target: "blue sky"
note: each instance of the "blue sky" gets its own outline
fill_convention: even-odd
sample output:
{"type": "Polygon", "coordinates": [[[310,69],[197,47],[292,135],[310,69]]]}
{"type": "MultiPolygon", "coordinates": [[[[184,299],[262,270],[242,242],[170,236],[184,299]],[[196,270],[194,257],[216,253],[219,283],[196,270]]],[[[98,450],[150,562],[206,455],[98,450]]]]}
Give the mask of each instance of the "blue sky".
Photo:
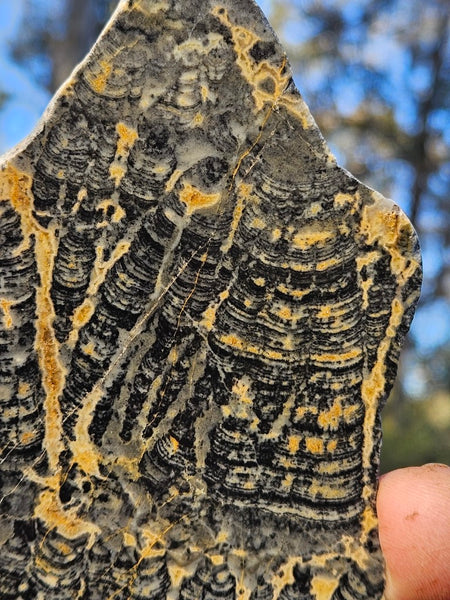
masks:
{"type": "Polygon", "coordinates": [[[0,0],[0,91],[7,95],[7,99],[0,112],[0,152],[7,150],[31,132],[50,99],[48,92],[35,83],[25,69],[18,66],[11,60],[9,42],[17,36],[17,31],[23,15],[23,2],[15,0],[0,0]]]}

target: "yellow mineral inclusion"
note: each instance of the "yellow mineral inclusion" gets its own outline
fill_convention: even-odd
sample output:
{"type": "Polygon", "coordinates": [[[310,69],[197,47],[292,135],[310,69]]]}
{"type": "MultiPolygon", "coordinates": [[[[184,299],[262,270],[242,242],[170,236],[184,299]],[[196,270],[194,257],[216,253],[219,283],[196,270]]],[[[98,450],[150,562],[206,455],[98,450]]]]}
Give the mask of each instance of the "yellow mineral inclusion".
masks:
{"type": "Polygon", "coordinates": [[[169,437],[172,448],[172,450],[175,454],[178,451],[179,447],[179,443],[177,439],[175,437],[171,436],[169,437]]]}
{"type": "Polygon", "coordinates": [[[137,131],[133,128],[128,126],[123,122],[119,122],[116,126],[116,131],[118,134],[117,146],[114,160],[110,166],[109,172],[112,179],[114,179],[116,187],[118,187],[122,179],[126,173],[126,169],[125,167],[127,159],[132,147],[139,136],[137,131]]]}
{"type": "Polygon", "coordinates": [[[81,469],[87,474],[101,478],[99,467],[102,458],[97,446],[92,441],[88,432],[94,410],[102,395],[102,390],[101,385],[97,384],[92,391],[87,394],[79,413],[75,427],[75,440],[71,442],[70,447],[72,454],[72,459],[74,463],[78,463],[81,469]]]}
{"type": "MultiPolygon", "coordinates": [[[[380,258],[381,254],[379,250],[374,250],[366,254],[356,257],[356,263],[358,272],[361,272],[364,267],[370,267],[371,265],[375,265],[380,258]]],[[[368,306],[368,292],[370,288],[373,283],[373,279],[369,277],[366,281],[360,281],[360,284],[363,288],[363,307],[365,310],[368,306]]]]}
{"type": "Polygon", "coordinates": [[[364,510],[361,518],[362,532],[362,540],[364,544],[372,531],[378,526],[378,519],[372,506],[368,505],[364,510]]]}
{"type": "Polygon", "coordinates": [[[142,538],[146,541],[146,545],[142,550],[140,560],[147,558],[164,556],[166,551],[165,544],[166,537],[170,530],[179,522],[186,517],[181,517],[179,521],[177,522],[167,524],[164,529],[161,529],[158,533],[147,528],[142,530],[142,538]]]}
{"type": "Polygon", "coordinates": [[[243,27],[232,24],[226,10],[218,4],[213,8],[212,13],[229,29],[231,33],[236,54],[236,61],[245,79],[252,87],[252,92],[257,111],[260,111],[266,103],[273,105],[282,94],[289,80],[289,74],[282,74],[284,70],[285,62],[278,68],[265,61],[255,64],[250,54],[250,50],[260,38],[253,32],[243,27]],[[267,92],[267,83],[271,81],[271,90],[267,92]]]}
{"type": "MultiPolygon", "coordinates": [[[[188,39],[177,46],[174,51],[174,55],[177,60],[183,60],[184,56],[188,56],[193,53],[200,55],[208,54],[212,50],[216,48],[221,44],[223,37],[220,33],[210,32],[207,35],[208,44],[207,44],[197,39],[189,37],[188,39]]],[[[197,71],[193,70],[191,71],[186,71],[181,76],[180,80],[182,83],[187,82],[191,83],[197,80],[197,71]]],[[[202,97],[207,98],[208,92],[206,86],[202,85],[201,88],[202,97]]]]}
{"type": "Polygon", "coordinates": [[[191,126],[193,127],[197,127],[202,125],[204,120],[204,117],[201,112],[197,112],[194,116],[191,122],[191,126]]]}
{"type": "Polygon", "coordinates": [[[284,269],[290,269],[296,272],[310,272],[316,270],[316,267],[313,262],[309,262],[308,264],[305,264],[305,262],[298,263],[292,262],[285,262],[280,265],[284,269]]]}
{"type": "Polygon", "coordinates": [[[73,315],[72,320],[73,327],[69,335],[68,343],[72,347],[76,342],[78,338],[78,333],[82,326],[83,326],[88,322],[95,310],[95,306],[92,300],[88,298],[84,300],[82,304],[76,308],[73,315]]]}
{"type": "Polygon", "coordinates": [[[220,554],[212,554],[214,555],[209,555],[209,557],[211,561],[214,566],[219,566],[224,564],[224,557],[220,554]]]}
{"type": "Polygon", "coordinates": [[[321,575],[316,575],[312,578],[311,585],[311,594],[315,600],[330,600],[332,597],[339,583],[338,579],[329,576],[321,575]]]}
{"type": "Polygon", "coordinates": [[[87,293],[88,296],[92,296],[96,294],[100,286],[104,281],[107,274],[118,260],[127,253],[130,247],[131,243],[125,240],[120,240],[112,252],[109,260],[105,261],[103,260],[104,252],[104,248],[100,245],[96,247],[96,258],[93,267],[91,279],[87,293]]]}
{"type": "Polygon", "coordinates": [[[36,226],[37,225],[33,217],[30,206],[32,202],[31,193],[31,179],[29,175],[17,169],[9,162],[0,174],[0,201],[6,201],[10,200],[12,205],[20,216],[21,222],[21,231],[24,239],[14,253],[14,256],[19,256],[22,252],[30,247],[30,240],[36,226]],[[23,192],[24,188],[28,192],[23,192]]]}
{"type": "Polygon", "coordinates": [[[99,358],[97,353],[95,349],[95,345],[93,341],[90,342],[81,346],[81,349],[83,353],[89,356],[99,358]]]}
{"type": "MultiPolygon", "coordinates": [[[[387,334],[378,347],[376,362],[371,372],[365,376],[362,382],[361,389],[362,397],[365,407],[364,431],[365,443],[363,449],[363,467],[369,470],[371,465],[371,457],[373,448],[372,433],[374,429],[378,403],[384,391],[385,383],[386,358],[392,342],[392,340],[386,331],[387,334]]],[[[391,304],[391,314],[389,322],[388,329],[393,333],[398,330],[404,311],[402,302],[398,299],[394,298],[391,304]]]]}
{"type": "Polygon", "coordinates": [[[302,290],[292,289],[288,288],[285,284],[280,284],[277,288],[280,292],[286,295],[290,296],[294,298],[301,298],[306,295],[311,291],[310,289],[302,290]]]}
{"type": "Polygon", "coordinates": [[[283,338],[282,343],[283,341],[283,347],[286,351],[290,351],[294,350],[295,346],[294,345],[294,340],[292,336],[293,335],[288,334],[283,338]]]}
{"type": "Polygon", "coordinates": [[[238,380],[232,387],[232,391],[238,398],[240,402],[251,405],[253,404],[253,400],[248,394],[250,389],[250,385],[246,382],[242,380],[238,380]]]}
{"type": "Polygon", "coordinates": [[[100,529],[92,523],[82,520],[77,516],[75,511],[68,510],[63,507],[59,499],[58,493],[54,490],[49,489],[42,492],[39,497],[34,513],[34,517],[40,519],[45,522],[49,531],[56,529],[64,537],[68,539],[74,539],[87,533],[90,537],[90,542],[87,547],[91,546],[96,536],[100,533],[100,529]]]}
{"type": "Polygon", "coordinates": [[[256,217],[252,220],[251,225],[252,227],[258,229],[264,229],[266,226],[266,222],[262,219],[260,217],[256,217]]]}
{"type": "MultiPolygon", "coordinates": [[[[361,210],[361,197],[358,191],[354,195],[343,193],[338,193],[334,198],[334,208],[338,210],[343,209],[349,214],[353,215],[361,210]]],[[[348,223],[345,218],[344,218],[338,226],[339,233],[345,236],[350,234],[353,230],[353,226],[348,223]]]]}
{"type": "Polygon", "coordinates": [[[360,348],[356,348],[340,354],[333,354],[329,353],[321,354],[311,354],[311,360],[318,362],[335,363],[343,363],[352,359],[361,357],[362,351],[360,348]]]}
{"type": "MultiPolygon", "coordinates": [[[[111,207],[115,210],[110,220],[114,223],[118,223],[126,214],[123,208],[118,203],[111,199],[106,199],[98,204],[98,209],[104,211],[105,215],[109,207],[111,207]]],[[[108,223],[107,221],[103,222],[107,225],[108,223]]]]}
{"type": "Polygon", "coordinates": [[[355,201],[355,197],[350,194],[344,194],[340,191],[334,198],[334,202],[335,206],[347,206],[355,201]]]}
{"type": "Polygon", "coordinates": [[[279,360],[283,359],[283,355],[281,352],[273,350],[269,350],[265,352],[264,351],[264,356],[273,360],[279,360]]]}
{"type": "Polygon", "coordinates": [[[310,486],[308,490],[310,494],[314,497],[320,496],[319,497],[332,500],[337,499],[345,498],[347,495],[347,489],[340,487],[332,487],[332,486],[316,482],[316,479],[310,486]]]}
{"type": "Polygon", "coordinates": [[[346,422],[350,422],[354,417],[355,413],[357,413],[359,409],[359,405],[352,405],[345,407],[343,411],[344,417],[344,421],[346,422]]]}
{"type": "Polygon", "coordinates": [[[283,307],[279,309],[277,313],[280,318],[285,320],[289,320],[292,319],[293,315],[291,309],[287,306],[283,306],[283,307]]]}
{"type": "Polygon", "coordinates": [[[390,267],[394,275],[399,278],[399,283],[402,283],[412,276],[415,271],[420,265],[408,256],[406,257],[399,250],[399,239],[403,232],[408,232],[414,239],[412,226],[406,217],[392,201],[386,199],[377,192],[372,191],[373,204],[367,204],[363,207],[360,228],[361,233],[366,239],[368,244],[371,245],[378,241],[387,250],[391,256],[391,262],[390,267]]]}
{"type": "Polygon", "coordinates": [[[317,202],[312,202],[308,208],[307,207],[305,216],[311,217],[315,217],[323,211],[323,208],[321,202],[315,201],[317,202]]]}
{"type": "Polygon", "coordinates": [[[81,187],[77,194],[77,197],[78,201],[82,202],[83,200],[87,198],[88,195],[87,188],[83,186],[84,187],[81,187]]]}
{"type": "Polygon", "coordinates": [[[124,531],[125,532],[122,532],[124,544],[126,546],[130,546],[134,547],[137,545],[135,536],[134,536],[128,532],[124,531]]]}
{"type": "Polygon", "coordinates": [[[111,178],[115,180],[115,185],[118,186],[123,178],[126,172],[125,168],[123,166],[116,164],[112,163],[109,170],[111,178]]]}
{"type": "Polygon", "coordinates": [[[170,351],[168,357],[168,362],[173,365],[175,364],[178,359],[178,348],[175,346],[173,346],[170,351]]]}
{"type": "Polygon", "coordinates": [[[207,194],[196,188],[189,183],[184,183],[182,189],[179,194],[179,198],[187,207],[187,213],[191,214],[196,211],[209,208],[217,204],[220,198],[220,193],[207,194]]]}
{"type": "MultiPolygon", "coordinates": [[[[225,253],[231,248],[234,238],[244,210],[245,202],[250,198],[253,188],[252,184],[240,183],[238,184],[236,192],[236,203],[234,208],[232,221],[229,233],[220,250],[225,253]]],[[[240,163],[238,160],[238,165],[235,170],[236,173],[240,163]]]]}
{"type": "Polygon", "coordinates": [[[280,459],[280,464],[283,468],[288,470],[296,467],[293,461],[285,456],[282,456],[280,459]]]}
{"type": "Polygon", "coordinates": [[[303,406],[298,406],[300,407],[296,407],[295,411],[296,419],[299,420],[303,419],[303,418],[306,414],[308,412],[308,408],[303,406]]]}
{"type": "Polygon", "coordinates": [[[43,578],[47,586],[51,588],[57,588],[58,584],[58,577],[51,574],[52,568],[51,564],[47,557],[37,555],[34,559],[34,563],[36,568],[40,571],[41,576],[45,574],[43,578]]]}
{"type": "Polygon", "coordinates": [[[79,190],[77,194],[77,200],[75,204],[74,204],[72,208],[71,213],[75,215],[78,211],[82,203],[88,196],[88,192],[86,187],[82,186],[79,190]]]}
{"type": "Polygon", "coordinates": [[[68,339],[69,345],[73,347],[78,339],[79,331],[90,319],[95,309],[95,305],[92,298],[97,292],[100,286],[104,281],[108,273],[113,266],[122,256],[128,252],[130,246],[130,242],[122,240],[117,243],[108,261],[103,261],[104,252],[104,248],[100,245],[96,247],[96,258],[93,266],[90,283],[87,292],[87,296],[81,305],[76,308],[72,320],[73,326],[68,339]]]}
{"type": "MultiPolygon", "coordinates": [[[[273,66],[267,61],[263,61],[257,64],[251,58],[250,51],[254,44],[261,39],[254,32],[232,24],[225,8],[217,4],[213,9],[212,13],[230,30],[237,58],[237,63],[245,79],[251,86],[256,109],[259,112],[267,102],[273,110],[277,105],[282,106],[292,115],[299,120],[304,129],[316,126],[307,106],[298,94],[284,93],[290,78],[290,72],[284,72],[287,60],[283,58],[282,64],[278,67],[273,66]]],[[[329,153],[329,158],[334,161],[334,157],[329,153]]]]}
{"type": "Polygon", "coordinates": [[[62,450],[61,429],[62,424],[59,397],[63,390],[66,373],[59,356],[59,344],[56,339],[52,325],[55,315],[50,293],[52,282],[53,263],[57,250],[57,240],[53,229],[44,229],[34,220],[33,211],[32,178],[9,163],[1,174],[0,179],[0,200],[10,200],[13,207],[20,216],[21,220],[22,234],[24,239],[16,252],[20,253],[29,247],[31,235],[35,235],[35,254],[37,269],[40,276],[40,285],[37,289],[36,298],[36,331],[35,344],[42,376],[42,382],[46,395],[44,403],[46,436],[44,443],[48,453],[50,469],[56,470],[59,462],[59,455],[62,450]]]}
{"type": "MultiPolygon", "coordinates": [[[[368,245],[372,245],[378,242],[391,256],[390,268],[397,278],[399,287],[421,266],[416,261],[404,256],[399,249],[399,239],[402,235],[404,244],[405,235],[413,233],[411,225],[404,214],[391,202],[376,192],[370,192],[374,203],[363,206],[360,230],[368,245]]],[[[404,306],[400,297],[392,299],[390,317],[385,337],[378,346],[376,362],[370,373],[365,374],[361,386],[362,397],[365,407],[364,430],[364,438],[362,462],[366,474],[370,471],[373,448],[373,434],[378,405],[385,388],[386,359],[392,343],[392,339],[400,324],[404,311],[404,306]]],[[[358,269],[376,262],[379,254],[373,252],[362,258],[357,263],[358,269]]],[[[370,278],[363,288],[363,307],[368,309],[368,295],[372,282],[370,278]]],[[[363,498],[369,500],[373,493],[369,480],[364,480],[363,498]]]]}
{"type": "Polygon", "coordinates": [[[321,319],[326,319],[332,316],[332,307],[329,305],[325,305],[320,308],[320,309],[317,314],[317,317],[321,319]]]}
{"type": "Polygon", "coordinates": [[[211,331],[213,327],[215,320],[217,310],[217,306],[210,306],[203,312],[203,317],[200,324],[204,327],[209,331],[211,331]]]}
{"type": "Polygon", "coordinates": [[[243,486],[243,489],[252,490],[256,488],[256,485],[254,481],[249,480],[245,482],[243,486]]]}
{"type": "Polygon", "coordinates": [[[290,435],[288,439],[288,447],[289,451],[291,454],[295,454],[299,449],[300,445],[301,437],[296,435],[290,435]]]}
{"type": "Polygon", "coordinates": [[[322,439],[318,438],[311,437],[305,439],[306,448],[310,453],[314,454],[323,453],[324,451],[324,443],[322,439]]]}
{"type": "Polygon", "coordinates": [[[292,486],[294,479],[294,475],[291,473],[287,473],[285,477],[281,482],[281,485],[286,488],[290,488],[292,486]]]}
{"type": "Polygon", "coordinates": [[[173,190],[176,183],[183,173],[183,171],[179,169],[175,169],[170,177],[166,183],[165,190],[166,192],[170,192],[173,190]]]}
{"type": "Polygon", "coordinates": [[[279,598],[281,592],[284,587],[293,584],[295,580],[294,575],[294,569],[298,564],[302,564],[303,560],[302,557],[296,556],[291,556],[282,564],[278,570],[271,579],[271,583],[273,587],[273,598],[279,598]]]}
{"type": "Polygon", "coordinates": [[[294,246],[302,250],[306,250],[310,249],[314,245],[320,244],[322,245],[329,240],[335,237],[334,233],[329,231],[323,230],[313,231],[309,230],[302,230],[297,232],[292,241],[293,241],[294,246]]]}
{"type": "Polygon", "coordinates": [[[327,452],[329,452],[331,453],[335,451],[337,447],[337,440],[332,440],[327,443],[327,452]]]}
{"type": "Polygon", "coordinates": [[[36,431],[33,431],[29,432],[25,432],[21,434],[20,441],[19,439],[20,444],[25,446],[29,444],[36,436],[36,431]]]}
{"type": "Polygon", "coordinates": [[[320,427],[325,430],[332,429],[330,430],[335,430],[338,428],[339,422],[343,415],[342,405],[339,398],[336,398],[332,406],[328,410],[320,412],[317,421],[320,427]]]}
{"type": "Polygon", "coordinates": [[[222,544],[228,542],[229,537],[229,533],[226,529],[222,529],[221,531],[220,529],[216,536],[216,544],[222,544]]]}
{"type": "Polygon", "coordinates": [[[338,461],[332,461],[330,462],[322,462],[318,465],[317,469],[317,473],[320,474],[327,474],[325,475],[338,474],[342,468],[342,464],[338,461]]]}
{"type": "Polygon", "coordinates": [[[387,211],[385,206],[380,207],[377,201],[372,204],[366,204],[363,209],[361,224],[361,231],[366,236],[368,244],[373,245],[376,241],[380,240],[384,246],[392,247],[397,242],[399,233],[398,229],[400,214],[392,205],[387,211]]]}
{"type": "MultiPolygon", "coordinates": [[[[290,93],[284,93],[282,97],[278,99],[277,103],[285,108],[293,116],[299,121],[305,130],[312,127],[316,127],[315,122],[310,112],[308,107],[298,93],[294,94],[290,93]]],[[[336,159],[325,146],[325,149],[329,160],[334,163],[336,159]]]]}
{"type": "MultiPolygon", "coordinates": [[[[170,580],[174,589],[178,589],[181,585],[184,579],[192,575],[187,569],[181,566],[176,563],[168,562],[167,566],[169,574],[170,580]]],[[[148,595],[150,596],[150,592],[148,595]]]]}
{"type": "Polygon", "coordinates": [[[207,101],[209,94],[209,90],[207,86],[206,85],[202,85],[200,89],[201,89],[201,95],[203,103],[204,103],[207,101]]]}
{"type": "MultiPolygon", "coordinates": [[[[209,331],[211,330],[214,324],[216,316],[217,311],[220,303],[218,303],[207,307],[204,312],[202,320],[200,321],[200,325],[204,327],[209,331]]],[[[229,294],[229,290],[224,290],[219,296],[220,302],[228,298],[229,294]]]]}
{"type": "Polygon", "coordinates": [[[29,383],[27,382],[20,382],[18,388],[18,395],[21,396],[25,396],[29,393],[31,388],[29,383]]]}
{"type": "Polygon", "coordinates": [[[339,264],[339,259],[332,257],[332,258],[322,261],[318,262],[316,265],[316,269],[319,271],[323,271],[328,269],[338,264],[339,264]]]}
{"type": "Polygon", "coordinates": [[[280,239],[282,232],[280,228],[274,228],[271,233],[271,241],[274,242],[278,241],[280,239]]]}
{"type": "Polygon", "coordinates": [[[262,356],[267,356],[267,351],[264,350],[264,348],[259,348],[253,344],[249,344],[244,340],[235,334],[230,333],[228,334],[224,334],[220,336],[220,341],[229,346],[237,350],[241,350],[245,352],[249,352],[252,354],[258,354],[262,356]]]}
{"type": "MultiPolygon", "coordinates": [[[[343,547],[345,556],[351,557],[357,564],[362,570],[366,570],[369,564],[370,564],[371,558],[367,551],[361,544],[361,540],[357,539],[356,541],[354,537],[342,535],[341,540],[341,544],[343,547]]],[[[383,596],[383,600],[385,600],[383,596]]]]}
{"type": "Polygon", "coordinates": [[[89,84],[94,91],[99,94],[103,93],[106,87],[107,81],[112,71],[112,67],[111,63],[104,59],[99,61],[101,72],[94,76],[90,74],[86,77],[89,84]]]}
{"type": "Polygon", "coordinates": [[[3,313],[3,322],[6,329],[11,329],[13,326],[13,321],[12,316],[10,310],[13,303],[12,301],[9,301],[3,298],[1,299],[0,300],[0,307],[3,313]]]}

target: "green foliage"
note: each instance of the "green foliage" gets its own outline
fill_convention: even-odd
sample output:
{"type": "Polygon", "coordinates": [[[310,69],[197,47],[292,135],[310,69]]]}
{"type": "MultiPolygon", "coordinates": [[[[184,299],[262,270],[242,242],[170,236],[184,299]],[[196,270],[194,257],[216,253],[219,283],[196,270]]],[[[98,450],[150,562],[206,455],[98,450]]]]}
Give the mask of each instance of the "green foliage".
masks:
{"type": "Polygon", "coordinates": [[[381,457],[381,472],[384,473],[396,468],[433,462],[442,462],[450,465],[450,396],[442,391],[431,397],[416,401],[404,402],[400,408],[393,397],[383,412],[383,443],[381,457]]]}

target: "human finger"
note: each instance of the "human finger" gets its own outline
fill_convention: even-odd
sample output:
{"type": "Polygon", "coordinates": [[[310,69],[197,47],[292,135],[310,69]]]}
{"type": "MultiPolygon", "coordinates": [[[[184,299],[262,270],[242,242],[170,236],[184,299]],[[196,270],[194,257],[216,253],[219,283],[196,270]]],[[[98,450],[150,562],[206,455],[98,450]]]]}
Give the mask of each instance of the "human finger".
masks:
{"type": "Polygon", "coordinates": [[[390,472],[380,479],[377,503],[380,541],[386,562],[387,579],[386,583],[385,600],[450,600],[450,468],[444,465],[429,464],[422,467],[411,467],[390,472]]]}

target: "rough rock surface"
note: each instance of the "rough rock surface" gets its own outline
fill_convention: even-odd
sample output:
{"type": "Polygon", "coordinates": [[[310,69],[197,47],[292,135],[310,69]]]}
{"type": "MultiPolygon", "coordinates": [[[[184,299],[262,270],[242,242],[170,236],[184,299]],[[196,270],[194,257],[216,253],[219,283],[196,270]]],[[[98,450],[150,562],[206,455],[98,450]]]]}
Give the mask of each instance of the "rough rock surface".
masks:
{"type": "Polygon", "coordinates": [[[0,595],[2,599],[303,600],[381,599],[383,589],[383,562],[378,541],[374,499],[380,440],[380,411],[394,379],[399,349],[410,322],[420,286],[420,261],[416,236],[408,220],[393,203],[360,183],[336,164],[294,84],[284,52],[258,7],[250,0],[123,0],[94,49],[56,96],[37,131],[0,163],[0,423],[1,439],[0,522],[0,595]]]}

